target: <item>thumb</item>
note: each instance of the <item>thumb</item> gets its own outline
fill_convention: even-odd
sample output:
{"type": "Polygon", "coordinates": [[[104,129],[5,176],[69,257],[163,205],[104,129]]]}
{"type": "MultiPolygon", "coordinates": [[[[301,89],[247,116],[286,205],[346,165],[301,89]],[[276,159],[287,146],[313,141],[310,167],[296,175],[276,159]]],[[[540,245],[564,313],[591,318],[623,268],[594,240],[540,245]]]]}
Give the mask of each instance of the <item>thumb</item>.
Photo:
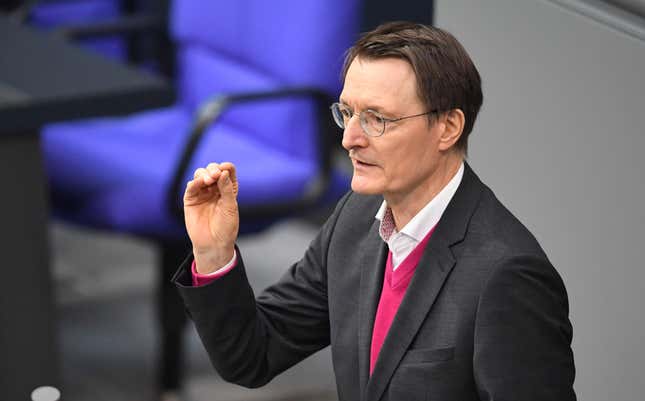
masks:
{"type": "Polygon", "coordinates": [[[227,204],[235,203],[236,201],[235,197],[236,195],[232,181],[228,170],[223,170],[217,182],[217,185],[224,203],[227,204]]]}

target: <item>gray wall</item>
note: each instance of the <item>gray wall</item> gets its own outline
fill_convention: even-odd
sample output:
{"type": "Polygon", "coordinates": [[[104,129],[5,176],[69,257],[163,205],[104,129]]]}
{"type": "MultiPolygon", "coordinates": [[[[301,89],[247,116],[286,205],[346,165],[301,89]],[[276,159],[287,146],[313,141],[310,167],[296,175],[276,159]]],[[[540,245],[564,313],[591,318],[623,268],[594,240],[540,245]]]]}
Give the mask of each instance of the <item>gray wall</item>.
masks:
{"type": "Polygon", "coordinates": [[[483,77],[485,103],[471,140],[470,162],[506,205],[532,230],[563,277],[568,289],[574,333],[573,345],[578,372],[575,385],[579,400],[592,401],[622,400],[641,401],[645,398],[645,274],[643,259],[645,220],[644,158],[645,139],[645,41],[632,34],[638,30],[612,27],[547,0],[440,0],[435,3],[435,24],[455,34],[471,54],[483,77]]]}

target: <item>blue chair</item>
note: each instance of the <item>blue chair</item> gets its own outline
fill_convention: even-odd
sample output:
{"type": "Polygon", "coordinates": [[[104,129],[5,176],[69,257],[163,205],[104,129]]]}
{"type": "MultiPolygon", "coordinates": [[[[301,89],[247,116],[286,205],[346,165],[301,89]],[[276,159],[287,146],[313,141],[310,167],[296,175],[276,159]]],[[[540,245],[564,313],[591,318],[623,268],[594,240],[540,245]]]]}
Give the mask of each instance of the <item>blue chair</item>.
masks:
{"type": "MultiPolygon", "coordinates": [[[[64,26],[104,22],[117,19],[122,16],[122,5],[119,0],[60,0],[58,1],[41,1],[33,3],[27,13],[26,18],[29,23],[44,29],[59,29],[64,26]]],[[[84,40],[81,45],[114,60],[124,60],[127,56],[127,43],[122,37],[112,37],[84,40]]]]}
{"type": "Polygon", "coordinates": [[[125,62],[145,68],[151,72],[171,78],[174,72],[173,53],[174,48],[168,37],[167,26],[169,0],[32,0],[27,2],[17,11],[13,11],[18,19],[42,29],[54,31],[61,36],[105,57],[123,63],[125,62]]]}
{"type": "Polygon", "coordinates": [[[358,0],[275,1],[251,0],[228,2],[207,2],[196,0],[176,0],[171,9],[171,34],[176,46],[178,101],[174,106],[122,118],[108,118],[58,124],[47,127],[42,134],[42,145],[51,188],[53,210],[56,216],[77,224],[137,235],[156,240],[161,244],[163,268],[159,283],[159,312],[162,329],[161,384],[166,390],[179,387],[182,361],[180,347],[186,318],[180,300],[170,282],[170,276],[189,248],[181,214],[183,189],[195,169],[214,161],[230,161],[236,164],[240,186],[238,198],[242,225],[240,234],[255,232],[282,218],[334,201],[348,189],[348,177],[332,169],[331,151],[334,140],[328,106],[339,91],[343,53],[353,41],[358,25],[358,0]]]}

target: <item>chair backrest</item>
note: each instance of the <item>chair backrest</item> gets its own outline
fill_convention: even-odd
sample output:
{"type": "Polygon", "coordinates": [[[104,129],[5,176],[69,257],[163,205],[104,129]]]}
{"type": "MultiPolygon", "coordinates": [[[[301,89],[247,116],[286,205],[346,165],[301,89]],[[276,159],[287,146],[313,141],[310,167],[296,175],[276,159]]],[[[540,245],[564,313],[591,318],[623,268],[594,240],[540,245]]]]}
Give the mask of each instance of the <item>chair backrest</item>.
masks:
{"type": "MultiPolygon", "coordinates": [[[[358,0],[245,0],[227,1],[175,0],[171,12],[171,33],[177,45],[177,72],[180,101],[192,109],[218,94],[268,90],[289,86],[312,86],[328,91],[331,96],[336,96],[340,88],[340,70],[345,52],[355,38],[358,24],[358,0]]],[[[223,117],[222,123],[238,126],[256,140],[295,157],[315,157],[310,136],[315,132],[309,125],[314,121],[311,108],[299,101],[268,104],[239,106],[223,117]]]]}

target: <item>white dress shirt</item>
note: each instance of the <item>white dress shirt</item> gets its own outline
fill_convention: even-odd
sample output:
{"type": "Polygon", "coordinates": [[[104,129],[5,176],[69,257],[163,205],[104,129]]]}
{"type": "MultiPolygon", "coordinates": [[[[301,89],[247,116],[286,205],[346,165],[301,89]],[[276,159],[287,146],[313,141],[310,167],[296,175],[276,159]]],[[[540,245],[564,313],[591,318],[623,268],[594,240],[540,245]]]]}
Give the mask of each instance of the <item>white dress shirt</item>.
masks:
{"type": "Polygon", "coordinates": [[[428,203],[398,232],[395,225],[391,209],[387,206],[387,202],[384,200],[375,217],[380,221],[379,233],[384,242],[386,242],[392,254],[393,269],[395,270],[400,264],[410,253],[425,237],[429,232],[439,221],[441,217],[455,193],[462,179],[464,171],[464,165],[462,161],[460,168],[454,176],[442,190],[428,203]]]}

